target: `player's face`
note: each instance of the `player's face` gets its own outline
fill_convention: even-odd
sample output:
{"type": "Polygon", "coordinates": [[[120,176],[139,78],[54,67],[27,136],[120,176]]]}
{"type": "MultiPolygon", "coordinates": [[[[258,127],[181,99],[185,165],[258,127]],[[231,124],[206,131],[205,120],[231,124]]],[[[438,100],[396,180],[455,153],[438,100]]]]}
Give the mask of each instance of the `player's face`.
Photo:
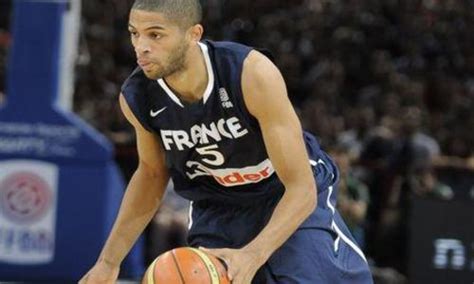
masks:
{"type": "Polygon", "coordinates": [[[185,65],[187,52],[190,45],[189,41],[186,36],[186,31],[182,30],[179,26],[169,20],[161,13],[138,10],[131,10],[129,21],[129,30],[133,47],[134,47],[138,63],[148,78],[155,79],[166,77],[183,69],[185,65]]]}

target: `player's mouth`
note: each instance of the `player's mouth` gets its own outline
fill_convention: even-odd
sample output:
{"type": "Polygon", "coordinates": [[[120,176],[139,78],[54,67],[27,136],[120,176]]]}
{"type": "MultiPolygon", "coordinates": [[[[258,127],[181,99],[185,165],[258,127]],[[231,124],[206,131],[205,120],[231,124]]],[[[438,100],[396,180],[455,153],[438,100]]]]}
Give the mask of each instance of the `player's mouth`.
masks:
{"type": "Polygon", "coordinates": [[[149,68],[152,64],[152,62],[147,60],[139,59],[138,58],[137,62],[139,66],[143,69],[147,68],[147,67],[149,68]]]}

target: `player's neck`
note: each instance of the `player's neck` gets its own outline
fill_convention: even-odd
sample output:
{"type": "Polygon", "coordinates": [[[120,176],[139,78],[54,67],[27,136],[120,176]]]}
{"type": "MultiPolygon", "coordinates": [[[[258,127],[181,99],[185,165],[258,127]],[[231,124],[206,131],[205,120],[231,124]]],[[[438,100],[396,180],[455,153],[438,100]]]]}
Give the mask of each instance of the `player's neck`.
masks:
{"type": "Polygon", "coordinates": [[[180,71],[173,74],[164,79],[169,86],[181,100],[188,102],[194,102],[200,100],[203,96],[205,90],[209,79],[205,60],[200,47],[197,44],[190,48],[184,68],[180,71]]]}

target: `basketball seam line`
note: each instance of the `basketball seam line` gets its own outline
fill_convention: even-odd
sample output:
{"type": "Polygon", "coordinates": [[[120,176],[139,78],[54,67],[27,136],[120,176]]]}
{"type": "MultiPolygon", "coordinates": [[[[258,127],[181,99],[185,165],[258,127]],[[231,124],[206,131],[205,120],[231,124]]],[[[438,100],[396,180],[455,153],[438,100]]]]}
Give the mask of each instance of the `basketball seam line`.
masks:
{"type": "Polygon", "coordinates": [[[174,249],[172,252],[172,254],[173,260],[177,268],[182,284],[185,284],[184,277],[182,274],[180,267],[176,258],[175,251],[174,249]]]}
{"type": "MultiPolygon", "coordinates": [[[[206,261],[203,258],[196,250],[197,249],[191,248],[191,252],[192,250],[194,254],[195,253],[204,263],[205,268],[206,267],[206,271],[208,272],[209,278],[211,281],[212,283],[213,281],[213,277],[210,271],[209,272],[209,268],[207,264],[206,266],[206,261]]],[[[213,266],[214,264],[210,259],[209,260],[212,264],[213,266]]],[[[220,278],[219,281],[220,283],[220,278]]],[[[217,271],[217,268],[216,269],[217,271]]]]}
{"type": "Polygon", "coordinates": [[[151,265],[151,269],[148,269],[147,274],[147,281],[148,279],[149,284],[155,284],[154,281],[154,274],[156,263],[158,259],[157,257],[152,263],[151,265]]]}

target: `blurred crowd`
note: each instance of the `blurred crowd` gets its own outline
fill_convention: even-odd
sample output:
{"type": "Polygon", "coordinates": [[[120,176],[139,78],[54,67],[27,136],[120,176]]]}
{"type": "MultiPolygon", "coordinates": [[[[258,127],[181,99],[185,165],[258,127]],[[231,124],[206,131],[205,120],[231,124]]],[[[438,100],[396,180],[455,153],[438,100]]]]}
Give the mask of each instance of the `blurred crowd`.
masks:
{"type": "MultiPolygon", "coordinates": [[[[406,228],[407,208],[412,195],[447,200],[457,197],[456,187],[440,178],[440,169],[451,168],[470,171],[474,170],[474,131],[469,131],[474,125],[474,12],[474,0],[296,0],[288,1],[254,0],[203,0],[205,37],[214,40],[230,40],[268,49],[285,77],[290,97],[296,107],[305,128],[318,136],[321,143],[335,158],[341,170],[339,209],[360,244],[377,265],[392,267],[406,275],[406,228]]],[[[127,30],[127,17],[132,0],[83,1],[80,55],[77,61],[74,111],[114,141],[117,146],[117,156],[126,176],[130,176],[135,166],[134,133],[118,109],[117,99],[121,84],[136,65],[127,30]]],[[[5,11],[0,5],[0,102],[4,92],[5,56],[9,41],[5,11]]],[[[186,218],[176,219],[173,207],[183,211],[183,205],[171,202],[155,225],[170,228],[179,233],[186,218]]],[[[167,244],[153,244],[164,251],[167,244]]]]}

